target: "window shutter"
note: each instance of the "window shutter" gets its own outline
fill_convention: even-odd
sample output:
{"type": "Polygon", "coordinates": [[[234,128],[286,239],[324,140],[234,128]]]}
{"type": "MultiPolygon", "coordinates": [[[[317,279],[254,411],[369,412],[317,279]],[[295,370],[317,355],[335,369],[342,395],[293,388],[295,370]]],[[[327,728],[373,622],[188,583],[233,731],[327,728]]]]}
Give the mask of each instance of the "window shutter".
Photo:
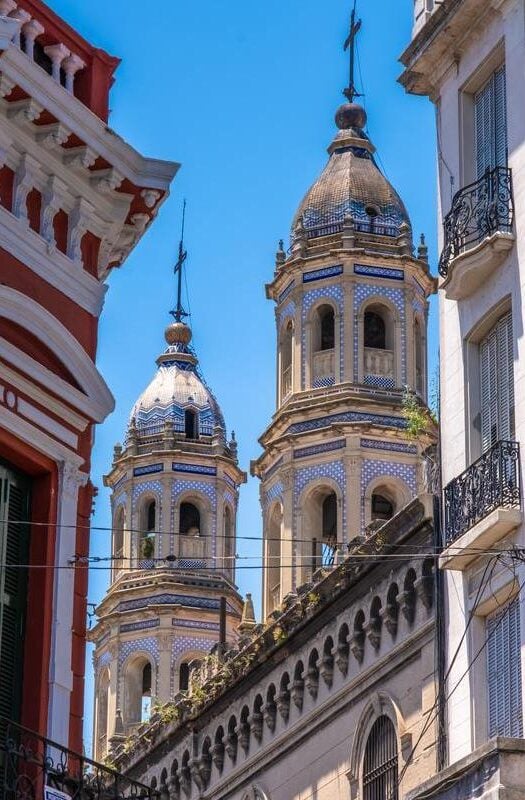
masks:
{"type": "Polygon", "coordinates": [[[29,553],[29,526],[25,523],[29,517],[29,497],[28,484],[23,478],[0,466],[0,562],[3,567],[0,571],[0,715],[15,721],[19,720],[22,684],[24,627],[27,593],[27,571],[14,565],[27,564],[29,553]]]}
{"type": "Polygon", "coordinates": [[[514,395],[512,315],[510,311],[500,319],[480,344],[481,421],[482,450],[486,453],[498,440],[511,440],[514,436],[514,395]]]}
{"type": "Polygon", "coordinates": [[[506,86],[505,65],[496,70],[487,82],[474,97],[475,123],[476,168],[478,180],[488,171],[498,166],[507,166],[507,125],[506,102],[506,86]]]}
{"type": "Polygon", "coordinates": [[[488,737],[499,736],[523,737],[521,678],[521,650],[519,597],[518,597],[503,610],[488,617],[486,623],[487,651],[488,726],[488,737]]]}

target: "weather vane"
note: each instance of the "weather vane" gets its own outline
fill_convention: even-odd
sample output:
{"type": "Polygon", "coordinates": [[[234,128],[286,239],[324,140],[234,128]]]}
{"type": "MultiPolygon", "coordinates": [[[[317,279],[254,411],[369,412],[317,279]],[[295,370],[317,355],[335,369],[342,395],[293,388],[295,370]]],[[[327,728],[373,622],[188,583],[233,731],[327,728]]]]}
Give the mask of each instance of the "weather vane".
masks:
{"type": "Polygon", "coordinates": [[[174,274],[177,275],[178,280],[177,285],[177,304],[176,308],[170,312],[177,322],[181,322],[183,318],[188,316],[182,306],[181,296],[182,288],[182,270],[187,257],[187,252],[184,248],[184,232],[185,222],[186,200],[184,200],[183,205],[182,217],[181,236],[178,254],[178,259],[174,269],[174,274]]]}
{"type": "Polygon", "coordinates": [[[354,6],[351,14],[350,31],[344,45],[344,51],[349,50],[350,58],[350,63],[349,86],[342,92],[351,104],[356,97],[363,96],[355,89],[355,75],[354,77],[355,63],[356,38],[362,24],[361,20],[356,20],[356,6],[357,0],[354,0],[354,6]]]}

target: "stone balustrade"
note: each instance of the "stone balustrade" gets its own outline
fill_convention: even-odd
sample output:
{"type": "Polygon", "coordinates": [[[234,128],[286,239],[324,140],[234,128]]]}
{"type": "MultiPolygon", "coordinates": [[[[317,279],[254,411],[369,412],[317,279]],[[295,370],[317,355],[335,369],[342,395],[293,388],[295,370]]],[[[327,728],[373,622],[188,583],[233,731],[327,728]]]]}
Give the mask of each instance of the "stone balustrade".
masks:
{"type": "Polygon", "coordinates": [[[365,375],[375,375],[394,379],[395,375],[394,368],[394,352],[390,350],[371,348],[364,348],[364,369],[365,375]]]}
{"type": "Polygon", "coordinates": [[[317,379],[322,378],[333,377],[335,374],[335,350],[333,349],[326,350],[315,352],[313,356],[313,375],[314,383],[317,379]]]}

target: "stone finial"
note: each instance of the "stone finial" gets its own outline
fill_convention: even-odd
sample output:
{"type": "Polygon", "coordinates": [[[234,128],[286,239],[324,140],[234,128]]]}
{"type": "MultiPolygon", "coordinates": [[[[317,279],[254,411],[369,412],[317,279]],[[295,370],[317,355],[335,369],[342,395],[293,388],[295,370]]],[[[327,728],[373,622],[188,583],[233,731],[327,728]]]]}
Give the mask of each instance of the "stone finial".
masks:
{"type": "Polygon", "coordinates": [[[256,627],[256,621],[252,597],[251,593],[247,593],[246,596],[243,607],[241,622],[239,626],[239,632],[242,634],[249,634],[256,627]]]}
{"type": "Polygon", "coordinates": [[[419,259],[423,260],[428,262],[428,247],[426,244],[425,235],[422,233],[420,237],[420,242],[417,253],[419,259]]]}
{"type": "Polygon", "coordinates": [[[238,447],[235,435],[235,431],[232,430],[231,438],[229,443],[228,444],[229,450],[230,448],[231,455],[233,459],[237,459],[238,451],[238,447]]]}
{"type": "Polygon", "coordinates": [[[279,239],[278,249],[276,253],[276,257],[275,264],[277,269],[285,263],[286,259],[286,253],[284,249],[284,243],[283,239],[279,239]]]}

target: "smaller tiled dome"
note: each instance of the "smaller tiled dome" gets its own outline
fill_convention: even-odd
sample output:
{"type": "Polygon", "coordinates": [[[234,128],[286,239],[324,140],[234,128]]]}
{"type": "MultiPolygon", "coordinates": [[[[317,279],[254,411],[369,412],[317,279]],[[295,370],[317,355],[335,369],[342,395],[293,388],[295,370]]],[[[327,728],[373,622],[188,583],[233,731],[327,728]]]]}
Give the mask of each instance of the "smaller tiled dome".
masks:
{"type": "Polygon", "coordinates": [[[165,352],[157,359],[158,369],[152,381],[137,400],[130,414],[129,427],[133,426],[138,435],[153,435],[162,431],[165,421],[171,421],[175,433],[185,433],[185,410],[193,410],[198,416],[198,436],[212,436],[216,425],[225,430],[224,418],[215,397],[199,373],[197,367],[197,360],[190,348],[191,332],[188,326],[178,322],[180,330],[174,325],[168,327],[166,334],[168,346],[165,352]]]}

